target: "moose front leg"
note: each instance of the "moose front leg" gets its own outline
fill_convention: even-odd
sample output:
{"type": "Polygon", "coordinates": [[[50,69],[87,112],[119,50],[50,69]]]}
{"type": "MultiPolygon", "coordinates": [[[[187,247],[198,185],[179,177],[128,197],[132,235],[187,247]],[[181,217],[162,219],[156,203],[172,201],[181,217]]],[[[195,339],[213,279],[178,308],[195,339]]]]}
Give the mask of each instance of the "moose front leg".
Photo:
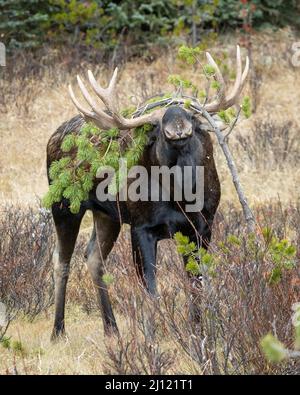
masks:
{"type": "Polygon", "coordinates": [[[80,212],[77,216],[70,213],[66,214],[56,207],[54,207],[52,211],[56,229],[57,237],[57,242],[55,250],[53,254],[54,272],[55,294],[55,318],[53,330],[51,338],[53,341],[65,333],[65,324],[64,320],[65,312],[65,300],[67,283],[69,275],[69,270],[70,262],[74,249],[77,236],[79,231],[80,225],[84,212],[80,212]]]}
{"type": "Polygon", "coordinates": [[[138,275],[142,281],[148,291],[152,296],[156,296],[156,259],[157,243],[157,239],[149,229],[142,228],[132,227],[131,232],[132,244],[133,256],[137,271],[138,275]]]}

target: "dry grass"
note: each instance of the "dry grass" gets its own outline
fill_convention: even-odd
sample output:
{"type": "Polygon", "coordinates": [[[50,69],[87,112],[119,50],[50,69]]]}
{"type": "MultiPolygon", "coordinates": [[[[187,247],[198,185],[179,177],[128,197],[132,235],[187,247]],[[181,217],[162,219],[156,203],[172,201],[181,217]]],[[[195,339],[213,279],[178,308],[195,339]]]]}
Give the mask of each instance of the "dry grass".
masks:
{"type": "MultiPolygon", "coordinates": [[[[105,340],[100,318],[98,313],[94,312],[88,315],[77,305],[67,304],[66,324],[68,329],[68,336],[67,340],[54,344],[49,341],[53,323],[53,313],[51,309],[45,314],[40,315],[34,322],[29,322],[24,318],[13,321],[9,329],[8,335],[12,340],[21,342],[24,351],[7,350],[0,345],[0,375],[9,374],[104,374],[109,372],[108,368],[109,360],[105,343],[115,345],[116,339],[105,340]]],[[[180,353],[180,347],[171,341],[165,341],[163,347],[168,350],[177,351],[177,357],[172,361],[174,366],[167,373],[196,374],[198,370],[194,361],[180,353]]],[[[126,322],[120,314],[116,314],[116,318],[119,324],[120,331],[126,340],[126,322]]]]}
{"type": "Polygon", "coordinates": [[[24,349],[23,352],[1,349],[0,360],[0,374],[15,374],[16,372],[20,374],[99,374],[103,373],[100,354],[95,355],[93,342],[97,342],[100,348],[103,341],[103,335],[99,319],[95,314],[91,316],[86,316],[80,309],[73,306],[68,306],[66,319],[69,327],[69,336],[67,341],[56,344],[51,344],[49,334],[51,332],[52,320],[52,315],[50,310],[48,315],[42,315],[31,324],[25,318],[21,318],[13,322],[11,326],[8,334],[12,339],[20,341],[24,349]]]}

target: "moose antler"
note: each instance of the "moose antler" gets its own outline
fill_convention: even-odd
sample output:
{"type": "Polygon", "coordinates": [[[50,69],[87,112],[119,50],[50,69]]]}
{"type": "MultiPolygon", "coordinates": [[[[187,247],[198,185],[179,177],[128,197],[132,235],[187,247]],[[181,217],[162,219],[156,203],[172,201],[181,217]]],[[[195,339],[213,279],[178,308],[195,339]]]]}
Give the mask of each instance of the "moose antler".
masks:
{"type": "Polygon", "coordinates": [[[147,123],[155,124],[162,118],[162,109],[156,109],[153,113],[142,115],[136,118],[128,119],[122,116],[119,109],[116,91],[116,85],[118,68],[116,68],[107,88],[105,89],[98,84],[92,72],[88,69],[88,79],[93,90],[103,103],[105,105],[107,112],[101,109],[92,98],[79,76],[77,76],[77,81],[82,94],[86,101],[90,106],[92,110],[88,110],[83,106],[82,106],[75,96],[71,85],[69,85],[69,93],[74,104],[81,113],[89,120],[94,120],[101,128],[108,129],[114,127],[116,127],[122,130],[135,128],[143,125],[147,123]]]}
{"type": "Polygon", "coordinates": [[[237,102],[240,95],[245,84],[249,69],[249,59],[247,55],[244,69],[242,73],[242,64],[240,51],[240,47],[237,45],[237,66],[236,79],[232,90],[226,96],[226,85],[220,69],[212,57],[208,52],[206,53],[207,59],[210,64],[214,69],[214,78],[219,84],[219,88],[217,94],[217,98],[213,101],[201,105],[196,97],[184,95],[180,97],[176,96],[172,98],[163,99],[142,106],[136,110],[133,116],[138,116],[143,113],[146,109],[149,110],[161,106],[167,106],[172,104],[179,105],[184,105],[187,99],[191,101],[190,109],[200,115],[202,110],[212,114],[216,113],[221,110],[225,110],[229,108],[237,102]]]}
{"type": "Polygon", "coordinates": [[[236,58],[237,64],[236,79],[233,87],[230,93],[226,97],[226,86],[221,72],[218,66],[208,51],[206,54],[207,59],[210,65],[214,68],[215,72],[214,76],[216,80],[220,85],[217,97],[217,99],[212,102],[205,105],[204,108],[207,112],[212,113],[217,112],[221,110],[225,110],[232,106],[237,100],[242,90],[246,80],[249,70],[249,59],[247,55],[245,67],[242,73],[242,63],[241,59],[240,48],[237,44],[237,49],[236,58]]]}

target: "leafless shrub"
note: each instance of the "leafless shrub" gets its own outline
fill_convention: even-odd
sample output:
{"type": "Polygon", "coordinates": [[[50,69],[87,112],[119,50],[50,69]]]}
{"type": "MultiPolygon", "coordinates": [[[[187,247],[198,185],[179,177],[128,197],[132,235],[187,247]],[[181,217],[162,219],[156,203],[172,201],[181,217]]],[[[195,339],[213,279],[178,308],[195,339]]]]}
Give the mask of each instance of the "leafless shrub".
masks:
{"type": "MultiPolygon", "coordinates": [[[[300,301],[300,287],[299,266],[283,272],[281,280],[276,284],[270,284],[268,278],[273,263],[264,252],[263,245],[257,245],[247,238],[241,212],[232,205],[219,210],[214,226],[210,251],[217,263],[214,276],[209,276],[204,273],[202,283],[197,279],[191,284],[173,241],[164,241],[159,245],[157,270],[159,298],[149,298],[136,276],[130,244],[130,235],[128,227],[124,226],[118,241],[106,264],[106,270],[111,276],[110,293],[120,329],[120,336],[105,339],[105,354],[101,345],[94,341],[95,351],[99,356],[105,372],[113,374],[178,374],[182,373],[207,374],[300,374],[299,361],[289,361],[279,365],[271,365],[266,362],[259,345],[262,337],[270,331],[289,347],[293,341],[293,329],[290,318],[292,303],[300,301]],[[191,320],[191,295],[196,295],[196,304],[201,313],[201,318],[198,323],[191,320]],[[229,240],[229,235],[235,235],[239,240],[238,244],[229,240]]],[[[53,291],[51,256],[53,245],[52,221],[49,221],[49,213],[41,210],[7,207],[1,209],[0,230],[4,236],[0,241],[0,300],[5,302],[13,314],[22,312],[32,319],[51,304],[53,291]]],[[[283,207],[281,202],[258,205],[254,212],[261,227],[269,226],[280,239],[287,238],[298,248],[297,257],[299,263],[300,228],[300,203],[283,207]]],[[[71,303],[80,304],[87,313],[97,309],[91,280],[86,267],[84,255],[87,239],[82,236],[78,241],[72,262],[71,275],[67,298],[71,303]]]]}
{"type": "Polygon", "coordinates": [[[143,291],[139,290],[133,297],[124,301],[122,305],[122,309],[126,315],[126,333],[117,338],[106,340],[106,357],[104,363],[104,369],[106,373],[115,374],[135,374],[162,375],[168,373],[170,369],[174,366],[175,360],[176,352],[165,346],[163,340],[164,335],[161,329],[160,321],[157,312],[156,302],[148,299],[148,296],[142,295],[143,291]]]}
{"type": "Polygon", "coordinates": [[[40,96],[44,88],[39,82],[48,75],[47,82],[49,88],[60,84],[65,81],[71,70],[76,70],[80,71],[84,70],[84,66],[90,57],[83,57],[77,47],[70,47],[69,50],[59,51],[50,47],[45,46],[35,52],[24,50],[17,51],[7,57],[7,66],[0,69],[0,89],[2,93],[0,97],[0,113],[8,113],[12,104],[19,115],[28,116],[32,107],[32,103],[36,98],[40,96]],[[82,62],[84,58],[86,62],[82,62]]]}
{"type": "MultiPolygon", "coordinates": [[[[275,202],[273,202],[258,204],[254,208],[257,221],[263,226],[271,228],[279,238],[288,238],[291,232],[293,236],[292,240],[298,247],[300,242],[300,229],[298,225],[300,218],[300,203],[299,201],[294,204],[284,205],[279,199],[275,202]]],[[[223,208],[217,211],[213,229],[213,244],[223,240],[230,234],[234,234],[238,236],[245,234],[245,223],[243,219],[243,213],[233,205],[227,203],[223,208]]]]}
{"type": "Polygon", "coordinates": [[[0,240],[0,301],[4,303],[7,307],[9,314],[14,314],[17,312],[22,312],[32,319],[41,312],[46,310],[52,303],[53,297],[53,288],[51,256],[53,248],[53,226],[50,220],[50,213],[42,209],[25,208],[16,206],[6,206],[1,208],[0,217],[0,232],[2,236],[0,240]]]}
{"type": "MultiPolygon", "coordinates": [[[[2,321],[0,324],[0,344],[5,337],[5,335],[13,318],[11,314],[5,310],[5,313],[4,311],[0,311],[0,314],[2,314],[0,321],[2,321]]],[[[4,307],[4,304],[3,305],[4,307]]]]}
{"type": "MultiPolygon", "coordinates": [[[[291,361],[281,365],[269,365],[261,352],[259,344],[262,337],[270,331],[275,332],[281,341],[289,345],[293,340],[293,331],[290,319],[291,305],[300,299],[300,280],[298,267],[284,272],[279,284],[271,284],[268,280],[268,276],[274,264],[263,252],[263,246],[254,244],[246,235],[239,210],[229,207],[218,214],[214,229],[214,238],[210,251],[218,263],[215,276],[204,275],[202,283],[196,281],[198,291],[197,306],[201,313],[201,320],[197,324],[190,319],[191,295],[195,293],[195,282],[192,286],[183,265],[176,253],[173,241],[165,242],[160,250],[158,267],[159,299],[149,299],[138,283],[131,260],[129,242],[123,240],[117,247],[110,259],[107,269],[114,277],[114,281],[110,288],[115,309],[122,318],[122,327],[120,337],[106,342],[106,357],[103,366],[108,373],[127,374],[157,374],[186,372],[186,365],[192,366],[192,372],[199,374],[299,374],[300,365],[291,361]],[[227,236],[231,234],[235,235],[241,240],[239,244],[228,242],[227,236]]],[[[283,208],[280,203],[257,207],[256,216],[262,226],[270,225],[279,238],[289,237],[294,245],[299,246],[299,236],[298,225],[300,218],[299,205],[283,208]]]]}
{"type": "Polygon", "coordinates": [[[172,351],[169,346],[164,344],[164,337],[167,333],[162,326],[157,307],[158,301],[150,298],[138,283],[135,273],[132,273],[127,277],[135,280],[131,287],[124,287],[124,283],[116,284],[114,288],[114,298],[118,305],[118,309],[124,320],[123,324],[126,329],[117,339],[108,339],[106,342],[106,356],[104,364],[104,369],[107,373],[160,375],[165,374],[173,367],[176,359],[176,351],[172,351]]]}
{"type": "Polygon", "coordinates": [[[158,300],[150,298],[137,277],[133,263],[128,226],[121,233],[119,240],[107,263],[107,272],[111,273],[113,277],[113,283],[110,288],[114,310],[122,319],[122,323],[120,327],[120,336],[116,338],[105,339],[106,353],[103,364],[104,372],[112,374],[142,374],[159,375],[168,373],[176,363],[176,350],[172,350],[167,343],[165,337],[167,333],[161,322],[157,308],[158,300]]]}
{"type": "Polygon", "coordinates": [[[260,91],[263,81],[263,68],[254,65],[251,69],[249,82],[251,95],[252,103],[252,109],[253,113],[255,113],[260,103],[260,91]]]}
{"type": "MultiPolygon", "coordinates": [[[[57,89],[72,75],[85,73],[88,66],[94,70],[100,67],[103,71],[104,65],[108,65],[108,70],[126,63],[130,58],[134,57],[140,52],[141,48],[124,45],[117,46],[109,60],[103,58],[103,51],[98,50],[77,45],[70,45],[60,49],[45,45],[36,51],[20,50],[10,54],[7,58],[7,67],[0,67],[0,90],[2,94],[0,96],[0,113],[8,113],[13,103],[14,107],[14,115],[16,110],[19,115],[27,116],[32,112],[31,110],[33,101],[40,96],[45,88],[40,82],[46,77],[47,84],[47,88],[57,87],[57,89]]],[[[150,95],[159,93],[153,87],[155,74],[145,75],[141,71],[138,76],[138,82],[141,78],[139,92],[134,92],[140,98],[146,98],[148,93],[150,95]]],[[[167,49],[158,47],[150,47],[143,55],[143,60],[151,62],[162,54],[167,49]]]]}
{"type": "Polygon", "coordinates": [[[88,240],[85,235],[79,235],[71,262],[70,279],[68,287],[68,301],[75,305],[80,305],[82,309],[86,314],[90,314],[94,311],[97,311],[99,307],[98,306],[96,301],[95,294],[92,284],[91,280],[86,263],[85,253],[86,247],[88,240]]]}
{"type": "Polygon", "coordinates": [[[139,105],[144,102],[150,98],[157,96],[159,94],[163,95],[163,93],[157,91],[157,84],[155,80],[155,73],[153,72],[147,73],[146,74],[144,70],[142,70],[137,74],[137,79],[138,83],[134,90],[135,98],[138,102],[139,105]]]}
{"type": "Polygon", "coordinates": [[[243,160],[239,162],[248,164],[253,167],[268,169],[282,169],[286,166],[287,162],[293,163],[293,167],[300,163],[300,145],[298,137],[298,131],[292,121],[286,121],[282,123],[278,123],[271,119],[265,120],[257,120],[255,123],[255,130],[249,135],[237,134],[236,137],[238,143],[235,148],[240,154],[243,160]]]}

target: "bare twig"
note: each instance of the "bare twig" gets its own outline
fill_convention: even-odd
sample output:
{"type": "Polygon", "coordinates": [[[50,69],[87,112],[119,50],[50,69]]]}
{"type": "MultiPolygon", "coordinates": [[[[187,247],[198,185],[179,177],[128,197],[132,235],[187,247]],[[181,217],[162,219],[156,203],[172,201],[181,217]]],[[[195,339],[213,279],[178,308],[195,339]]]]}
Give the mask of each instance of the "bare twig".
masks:
{"type": "Polygon", "coordinates": [[[241,204],[247,225],[248,233],[254,232],[255,228],[255,219],[249,205],[241,184],[239,178],[236,166],[234,162],[233,158],[226,141],[225,137],[217,126],[213,118],[208,112],[203,109],[199,108],[195,105],[193,105],[193,109],[197,112],[201,114],[209,123],[213,129],[217,137],[218,141],[225,156],[229,169],[231,173],[233,182],[241,204]]]}
{"type": "Polygon", "coordinates": [[[229,136],[232,132],[237,123],[238,119],[242,109],[242,107],[240,106],[237,114],[234,121],[231,126],[228,132],[224,137],[224,140],[227,141],[229,136]]]}

